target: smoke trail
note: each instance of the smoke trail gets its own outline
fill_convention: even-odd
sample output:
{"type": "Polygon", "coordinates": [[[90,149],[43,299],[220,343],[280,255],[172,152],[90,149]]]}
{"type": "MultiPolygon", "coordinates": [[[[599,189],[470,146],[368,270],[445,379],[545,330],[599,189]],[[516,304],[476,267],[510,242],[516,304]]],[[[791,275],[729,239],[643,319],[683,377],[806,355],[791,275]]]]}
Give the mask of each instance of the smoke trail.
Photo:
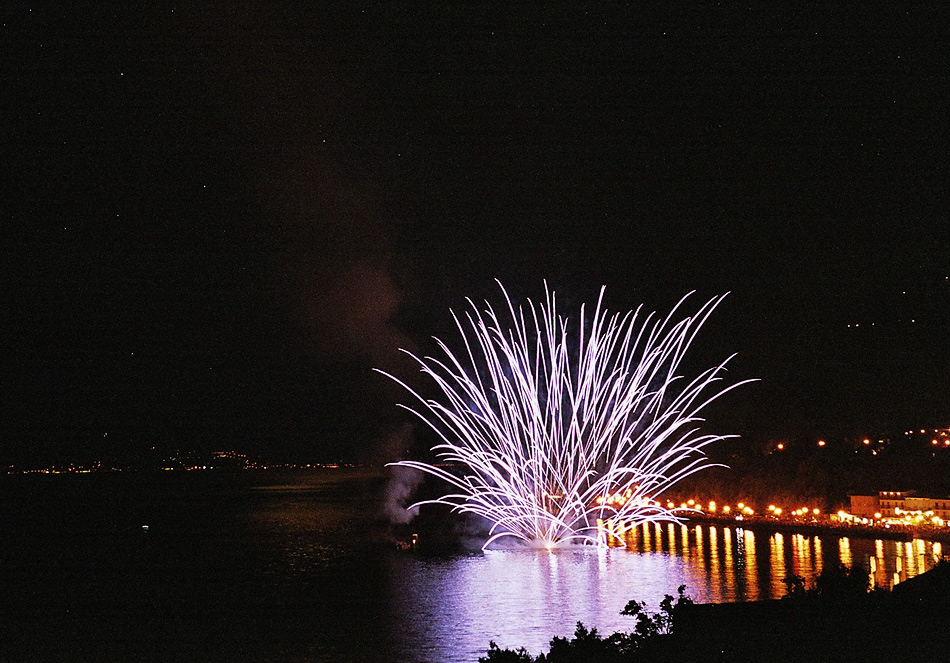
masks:
{"type": "Polygon", "coordinates": [[[382,512],[391,524],[407,524],[418,515],[418,506],[406,507],[411,496],[424,478],[424,472],[410,468],[394,465],[390,468],[390,475],[384,490],[382,512]]]}

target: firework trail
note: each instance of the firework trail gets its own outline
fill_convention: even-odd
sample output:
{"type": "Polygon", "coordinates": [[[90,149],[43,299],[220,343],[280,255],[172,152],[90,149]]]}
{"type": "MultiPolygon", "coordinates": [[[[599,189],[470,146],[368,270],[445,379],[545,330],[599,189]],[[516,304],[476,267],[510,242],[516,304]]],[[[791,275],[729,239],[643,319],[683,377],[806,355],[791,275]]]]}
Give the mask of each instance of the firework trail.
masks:
{"type": "Polygon", "coordinates": [[[690,379],[677,375],[678,366],[701,326],[725,296],[713,297],[689,317],[676,317],[688,294],[663,318],[652,312],[609,313],[602,307],[604,287],[590,316],[582,304],[576,328],[557,311],[556,294],[545,286],[545,301],[516,306],[499,282],[505,305],[502,318],[487,301],[482,311],[469,298],[470,309],[461,317],[452,312],[464,346],[458,353],[436,338],[442,357],[420,357],[408,352],[442,391],[442,402],[424,398],[397,378],[384,372],[414,395],[421,407],[403,406],[428,424],[443,440],[432,449],[442,461],[437,465],[407,459],[393,464],[414,468],[445,480],[455,490],[439,498],[414,504],[440,503],[484,517],[492,524],[485,546],[506,535],[543,546],[577,543],[606,544],[606,530],[620,539],[627,530],[649,521],[683,521],[682,510],[664,508],[656,498],[679,480],[713,465],[702,448],[730,436],[699,433],[699,412],[712,401],[746,381],[723,387],[721,377],[730,358],[690,379]]]}

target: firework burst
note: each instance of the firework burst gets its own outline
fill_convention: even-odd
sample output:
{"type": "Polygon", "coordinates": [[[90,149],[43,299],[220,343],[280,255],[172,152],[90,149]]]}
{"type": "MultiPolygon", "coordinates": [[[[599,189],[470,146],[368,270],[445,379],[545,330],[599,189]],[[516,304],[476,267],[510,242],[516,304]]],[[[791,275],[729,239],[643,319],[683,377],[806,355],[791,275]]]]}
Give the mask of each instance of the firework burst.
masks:
{"type": "Polygon", "coordinates": [[[436,338],[441,357],[411,355],[442,392],[443,400],[428,399],[388,373],[418,400],[417,407],[403,406],[428,424],[443,440],[432,449],[442,461],[437,465],[410,460],[394,463],[439,477],[454,488],[447,495],[413,505],[439,503],[486,518],[492,525],[485,546],[502,537],[514,537],[534,545],[550,546],[575,543],[606,544],[607,530],[619,540],[626,531],[648,521],[683,521],[684,512],[663,507],[656,498],[679,480],[712,465],[702,448],[730,436],[700,433],[698,413],[712,401],[744,382],[723,386],[722,375],[730,358],[690,379],[679,375],[678,368],[697,332],[725,296],[714,297],[686,318],[679,314],[687,295],[664,317],[638,310],[621,315],[603,309],[603,287],[591,315],[582,304],[576,324],[558,313],[555,294],[545,286],[545,301],[516,306],[499,282],[505,305],[501,317],[487,301],[482,310],[472,302],[462,317],[452,312],[463,343],[458,353],[436,338]]]}

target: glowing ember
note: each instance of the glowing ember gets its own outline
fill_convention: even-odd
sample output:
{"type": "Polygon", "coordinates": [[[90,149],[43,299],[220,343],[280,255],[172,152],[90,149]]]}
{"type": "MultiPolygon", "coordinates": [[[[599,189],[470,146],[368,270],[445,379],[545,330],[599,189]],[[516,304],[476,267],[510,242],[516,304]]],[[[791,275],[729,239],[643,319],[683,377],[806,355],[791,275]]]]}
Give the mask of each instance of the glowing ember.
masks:
{"type": "Polygon", "coordinates": [[[693,316],[674,319],[686,296],[662,319],[654,313],[609,314],[602,306],[603,287],[590,320],[582,305],[576,328],[557,312],[555,293],[546,289],[545,302],[515,306],[503,287],[506,325],[488,302],[483,312],[473,303],[463,319],[453,313],[465,349],[458,355],[437,339],[443,358],[412,356],[441,389],[445,402],[426,399],[387,373],[417,398],[422,408],[407,407],[436,431],[443,442],[432,448],[442,460],[440,466],[409,460],[396,463],[442,478],[456,489],[447,496],[414,504],[439,503],[482,516],[493,524],[486,545],[506,535],[543,547],[576,542],[606,545],[606,535],[598,523],[606,523],[616,537],[646,521],[682,521],[682,510],[663,506],[656,500],[662,492],[684,477],[712,465],[702,450],[706,445],[730,436],[700,434],[698,412],[710,402],[739,385],[716,386],[729,359],[689,380],[677,374],[678,366],[698,331],[724,296],[709,299],[693,316]]]}

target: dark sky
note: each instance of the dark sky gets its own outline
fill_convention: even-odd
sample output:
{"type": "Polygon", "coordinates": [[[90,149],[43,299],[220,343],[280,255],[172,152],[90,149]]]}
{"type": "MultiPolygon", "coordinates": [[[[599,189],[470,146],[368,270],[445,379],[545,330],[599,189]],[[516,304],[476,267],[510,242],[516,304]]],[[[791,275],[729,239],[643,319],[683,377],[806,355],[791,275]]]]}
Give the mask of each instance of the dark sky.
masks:
{"type": "Polygon", "coordinates": [[[433,334],[453,340],[449,311],[467,297],[496,299],[495,277],[518,297],[540,297],[545,278],[572,308],[593,298],[603,284],[610,309],[665,309],[691,289],[699,300],[731,290],[694,349],[697,362],[708,365],[736,351],[733,376],[761,378],[710,413],[711,427],[753,440],[786,435],[861,433],[891,426],[950,425],[950,200],[950,38],[943,10],[802,9],[799,3],[650,10],[574,2],[569,10],[505,8],[504,3],[423,3],[414,9],[366,4],[193,2],[132,9],[126,2],[81,9],[2,9],[3,238],[4,356],[0,460],[109,453],[142,446],[221,448],[313,457],[379,458],[404,445],[393,403],[403,396],[370,367],[411,374],[397,347],[426,350],[433,334]]]}

